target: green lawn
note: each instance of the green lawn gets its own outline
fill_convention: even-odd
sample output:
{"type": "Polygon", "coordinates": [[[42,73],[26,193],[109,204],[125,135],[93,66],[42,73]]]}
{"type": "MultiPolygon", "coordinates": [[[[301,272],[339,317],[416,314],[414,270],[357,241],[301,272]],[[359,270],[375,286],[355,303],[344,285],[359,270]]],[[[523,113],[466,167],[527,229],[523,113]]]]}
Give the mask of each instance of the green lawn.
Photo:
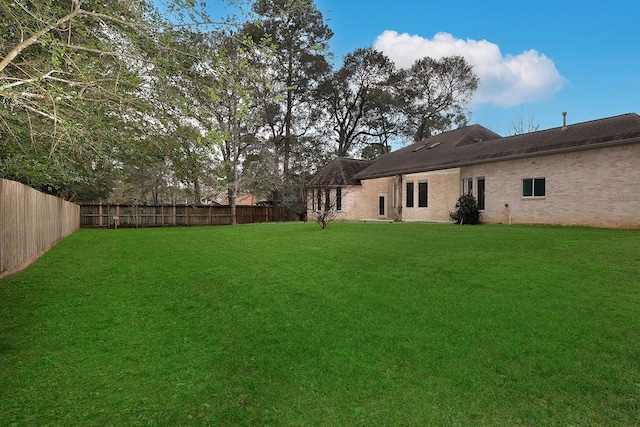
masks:
{"type": "Polygon", "coordinates": [[[0,425],[306,425],[434,425],[585,426],[640,425],[640,231],[552,227],[435,225],[431,224],[332,224],[324,231],[314,224],[277,224],[228,227],[112,230],[81,230],[66,239],[22,273],[0,280],[0,425]]]}

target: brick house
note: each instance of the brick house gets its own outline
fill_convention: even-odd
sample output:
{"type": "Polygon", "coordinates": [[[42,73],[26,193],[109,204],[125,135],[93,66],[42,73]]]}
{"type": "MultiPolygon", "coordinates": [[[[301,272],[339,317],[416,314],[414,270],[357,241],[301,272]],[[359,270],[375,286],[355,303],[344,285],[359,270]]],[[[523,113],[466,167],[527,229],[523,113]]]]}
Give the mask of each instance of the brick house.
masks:
{"type": "Polygon", "coordinates": [[[338,201],[341,220],[386,220],[447,222],[461,193],[472,193],[478,201],[481,211],[481,221],[487,223],[544,224],[629,228],[640,228],[640,115],[631,113],[623,115],[508,137],[503,137],[479,125],[473,125],[431,137],[368,162],[350,159],[336,159],[318,172],[307,185],[309,218],[329,201],[338,201]]]}
{"type": "Polygon", "coordinates": [[[363,187],[360,180],[355,179],[355,175],[372,165],[373,161],[342,158],[336,158],[320,169],[306,185],[308,206],[307,218],[313,218],[308,214],[325,209],[329,206],[341,212],[339,220],[355,220],[365,218],[370,215],[368,207],[362,201],[367,199],[367,195],[362,195],[363,187]]]}

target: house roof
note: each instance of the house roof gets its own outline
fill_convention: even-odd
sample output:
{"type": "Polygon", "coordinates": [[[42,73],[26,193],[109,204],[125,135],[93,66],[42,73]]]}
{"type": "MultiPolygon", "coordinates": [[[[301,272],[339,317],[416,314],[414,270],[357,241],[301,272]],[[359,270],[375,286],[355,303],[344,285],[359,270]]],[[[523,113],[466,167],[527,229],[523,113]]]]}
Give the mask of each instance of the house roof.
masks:
{"type": "Polygon", "coordinates": [[[359,181],[353,178],[355,175],[374,163],[370,160],[363,160],[344,158],[336,158],[318,171],[307,184],[308,187],[340,186],[355,185],[359,185],[359,181]]]}
{"type": "Polygon", "coordinates": [[[417,143],[380,157],[370,166],[355,175],[357,180],[387,176],[403,173],[412,173],[452,168],[494,161],[556,153],[619,144],[636,140],[640,141],[640,115],[633,113],[591,121],[508,137],[503,137],[479,125],[473,125],[427,138],[417,143]]]}

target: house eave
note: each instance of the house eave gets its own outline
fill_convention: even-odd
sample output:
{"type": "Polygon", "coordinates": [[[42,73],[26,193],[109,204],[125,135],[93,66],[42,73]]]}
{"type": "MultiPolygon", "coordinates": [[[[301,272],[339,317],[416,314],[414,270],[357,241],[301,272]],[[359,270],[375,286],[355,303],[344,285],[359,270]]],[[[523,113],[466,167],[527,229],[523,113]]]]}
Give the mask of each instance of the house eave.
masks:
{"type": "Polygon", "coordinates": [[[356,183],[334,184],[326,184],[308,185],[310,184],[305,185],[305,188],[310,188],[308,189],[315,188],[330,188],[351,187],[357,187],[362,186],[361,180],[356,183]]]}
{"type": "Polygon", "coordinates": [[[543,150],[526,153],[522,153],[503,157],[479,159],[467,162],[459,163],[453,166],[445,167],[440,167],[432,169],[430,171],[461,167],[472,166],[487,163],[492,163],[536,157],[591,150],[603,148],[609,148],[633,144],[640,143],[640,137],[629,138],[629,139],[605,142],[589,144],[589,145],[578,146],[547,150],[543,150]]]}

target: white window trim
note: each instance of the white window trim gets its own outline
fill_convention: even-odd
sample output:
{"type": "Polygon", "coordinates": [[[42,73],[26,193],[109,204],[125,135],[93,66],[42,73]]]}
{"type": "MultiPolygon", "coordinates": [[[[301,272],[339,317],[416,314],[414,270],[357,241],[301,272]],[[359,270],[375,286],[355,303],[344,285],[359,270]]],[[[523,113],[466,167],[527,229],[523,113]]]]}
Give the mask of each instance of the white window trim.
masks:
{"type": "Polygon", "coordinates": [[[530,178],[522,178],[521,181],[521,198],[525,200],[541,200],[546,198],[546,177],[534,177],[530,178]],[[545,195],[541,196],[536,196],[535,193],[535,180],[544,180],[545,182],[545,195]],[[532,195],[530,196],[526,196],[522,193],[524,193],[524,181],[526,180],[532,180],[532,195]]]}
{"type": "Polygon", "coordinates": [[[429,206],[429,181],[425,179],[424,180],[420,180],[419,179],[417,188],[418,192],[418,208],[428,208],[429,206]],[[420,184],[423,184],[421,183],[427,184],[426,201],[426,206],[420,206],[420,184]]]}
{"type": "Polygon", "coordinates": [[[387,201],[388,198],[386,193],[380,193],[378,194],[377,205],[378,217],[381,218],[386,218],[388,210],[387,201]],[[380,214],[380,197],[384,198],[384,214],[380,214]]]}

